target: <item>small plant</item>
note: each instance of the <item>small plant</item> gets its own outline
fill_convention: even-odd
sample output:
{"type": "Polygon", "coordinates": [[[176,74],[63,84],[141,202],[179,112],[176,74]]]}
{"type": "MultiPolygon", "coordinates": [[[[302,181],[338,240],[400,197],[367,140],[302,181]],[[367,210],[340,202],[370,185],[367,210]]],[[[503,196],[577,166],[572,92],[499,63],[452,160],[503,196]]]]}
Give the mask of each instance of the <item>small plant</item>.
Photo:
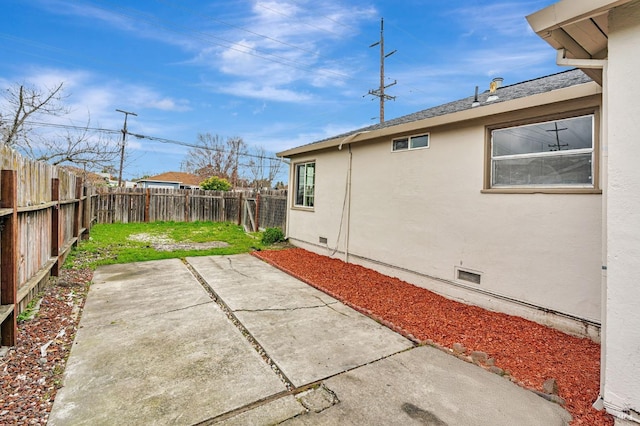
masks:
{"type": "Polygon", "coordinates": [[[261,242],[265,245],[269,245],[285,241],[284,232],[279,228],[267,228],[263,233],[261,242]]]}
{"type": "Polygon", "coordinates": [[[43,293],[39,293],[36,297],[31,300],[22,312],[18,316],[16,321],[21,322],[27,321],[31,319],[35,316],[35,312],[37,308],[38,303],[43,296],[43,293]]]}

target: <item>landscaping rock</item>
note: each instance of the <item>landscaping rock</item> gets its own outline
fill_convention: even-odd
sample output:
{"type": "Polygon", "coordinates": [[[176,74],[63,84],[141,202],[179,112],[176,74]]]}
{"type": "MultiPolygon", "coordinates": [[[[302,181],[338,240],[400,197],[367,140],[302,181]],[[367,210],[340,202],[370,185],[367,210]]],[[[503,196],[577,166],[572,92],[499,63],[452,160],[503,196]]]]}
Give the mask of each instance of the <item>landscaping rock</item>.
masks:
{"type": "Polygon", "coordinates": [[[470,355],[473,363],[477,364],[481,364],[486,362],[489,358],[487,353],[479,351],[472,351],[470,355]]]}
{"type": "Polygon", "coordinates": [[[495,374],[502,376],[504,375],[504,370],[503,370],[500,368],[495,366],[491,366],[489,369],[489,371],[495,374]]]}
{"type": "Polygon", "coordinates": [[[454,353],[457,354],[462,354],[466,352],[466,350],[465,346],[460,343],[454,343],[452,347],[454,353]]]}
{"type": "Polygon", "coordinates": [[[532,391],[539,396],[549,401],[556,403],[560,405],[564,405],[566,401],[562,398],[556,395],[547,394],[543,392],[537,391],[532,391]]]}
{"type": "Polygon", "coordinates": [[[548,378],[543,384],[543,389],[544,393],[551,395],[558,395],[558,386],[556,380],[553,378],[548,378]]]}

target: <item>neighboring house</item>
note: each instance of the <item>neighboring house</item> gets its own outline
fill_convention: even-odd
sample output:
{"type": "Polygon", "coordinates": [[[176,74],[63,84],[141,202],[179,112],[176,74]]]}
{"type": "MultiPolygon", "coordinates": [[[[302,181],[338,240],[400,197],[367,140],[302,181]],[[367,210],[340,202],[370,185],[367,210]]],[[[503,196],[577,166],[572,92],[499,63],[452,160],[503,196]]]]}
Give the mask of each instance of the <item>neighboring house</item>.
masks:
{"type": "Polygon", "coordinates": [[[581,68],[509,86],[413,114],[277,154],[291,159],[287,236],[295,245],[361,264],[464,302],[518,315],[568,331],[602,340],[602,405],[622,424],[640,421],[640,169],[636,166],[640,153],[640,80],[636,77],[640,68],[640,0],[563,0],[528,17],[533,29],[560,52],[559,64],[581,68]]]}
{"type": "Polygon", "coordinates": [[[83,182],[95,187],[103,187],[109,185],[109,181],[108,177],[105,177],[103,173],[98,173],[90,172],[78,167],[68,165],[64,165],[59,167],[70,172],[82,178],[83,182]]]}
{"type": "Polygon", "coordinates": [[[199,189],[199,185],[204,179],[196,175],[183,172],[167,172],[154,176],[138,180],[137,185],[138,188],[160,188],[183,189],[199,189]]]}
{"type": "Polygon", "coordinates": [[[640,0],[563,0],[528,17],[532,29],[558,51],[558,64],[580,67],[603,87],[603,105],[601,119],[601,177],[603,193],[602,248],[602,337],[601,404],[616,417],[616,425],[640,424],[640,280],[640,169],[637,164],[640,154],[640,106],[638,100],[640,96],[640,0]]]}

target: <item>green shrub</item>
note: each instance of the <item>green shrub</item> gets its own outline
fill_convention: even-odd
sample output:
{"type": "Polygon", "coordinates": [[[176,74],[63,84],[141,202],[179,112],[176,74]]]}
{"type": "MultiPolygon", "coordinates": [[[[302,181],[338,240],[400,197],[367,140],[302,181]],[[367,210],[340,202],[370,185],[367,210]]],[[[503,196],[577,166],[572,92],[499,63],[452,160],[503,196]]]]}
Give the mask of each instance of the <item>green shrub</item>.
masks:
{"type": "Polygon", "coordinates": [[[270,245],[279,242],[285,241],[284,232],[279,228],[267,228],[264,232],[262,236],[262,244],[266,245],[270,245]]]}
{"type": "Polygon", "coordinates": [[[213,176],[201,182],[200,183],[200,188],[204,190],[228,191],[233,187],[226,179],[217,177],[218,176],[213,176]]]}

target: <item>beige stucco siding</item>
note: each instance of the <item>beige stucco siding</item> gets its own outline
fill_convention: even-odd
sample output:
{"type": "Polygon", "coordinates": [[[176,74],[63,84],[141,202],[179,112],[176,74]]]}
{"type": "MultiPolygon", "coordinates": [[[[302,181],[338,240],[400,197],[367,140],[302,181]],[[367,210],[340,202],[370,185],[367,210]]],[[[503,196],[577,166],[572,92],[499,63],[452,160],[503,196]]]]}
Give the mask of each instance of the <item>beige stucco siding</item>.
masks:
{"type": "Polygon", "coordinates": [[[640,68],[640,56],[638,48],[640,41],[640,1],[633,1],[627,5],[612,10],[609,17],[609,54],[607,78],[608,114],[608,150],[609,154],[607,219],[608,237],[608,258],[605,384],[605,405],[618,416],[629,415],[640,423],[640,310],[637,305],[640,298],[640,222],[640,179],[638,164],[640,157],[640,108],[638,101],[640,82],[637,75],[640,68]]]}
{"type": "Polygon", "coordinates": [[[601,196],[593,194],[481,194],[483,178],[484,126],[475,126],[443,132],[432,132],[430,149],[391,153],[388,142],[354,148],[350,240],[350,250],[353,254],[445,280],[455,280],[455,267],[459,266],[482,273],[482,283],[476,288],[594,321],[600,321],[601,215],[601,196]]]}
{"type": "MultiPolygon", "coordinates": [[[[348,167],[348,152],[335,149],[330,151],[315,154],[311,156],[303,156],[292,159],[290,182],[296,182],[293,173],[297,162],[316,161],[316,174],[315,205],[313,209],[290,208],[287,224],[287,231],[288,235],[297,239],[311,243],[319,244],[319,237],[327,238],[327,246],[333,250],[344,250],[344,234],[338,243],[341,219],[344,227],[346,213],[342,219],[342,207],[344,203],[346,179],[348,167]]],[[[293,207],[293,198],[295,194],[295,188],[291,188],[289,205],[293,207]]]]}
{"type": "MultiPolygon", "coordinates": [[[[490,295],[516,300],[537,307],[551,310],[596,323],[600,323],[601,259],[601,194],[505,194],[483,193],[485,136],[486,128],[482,120],[418,131],[430,132],[430,148],[391,153],[391,138],[328,149],[304,156],[292,156],[292,164],[312,159],[316,161],[316,202],[313,211],[290,210],[288,233],[293,242],[322,254],[335,256],[344,259],[347,236],[350,261],[364,264],[449,296],[493,309],[503,310],[490,295]],[[456,266],[480,273],[482,277],[480,285],[455,280],[456,266]],[[351,196],[344,200],[351,155],[351,196]],[[319,244],[319,237],[326,237],[329,244],[319,244]]],[[[517,310],[503,309],[507,312],[523,314],[517,310]]]]}

